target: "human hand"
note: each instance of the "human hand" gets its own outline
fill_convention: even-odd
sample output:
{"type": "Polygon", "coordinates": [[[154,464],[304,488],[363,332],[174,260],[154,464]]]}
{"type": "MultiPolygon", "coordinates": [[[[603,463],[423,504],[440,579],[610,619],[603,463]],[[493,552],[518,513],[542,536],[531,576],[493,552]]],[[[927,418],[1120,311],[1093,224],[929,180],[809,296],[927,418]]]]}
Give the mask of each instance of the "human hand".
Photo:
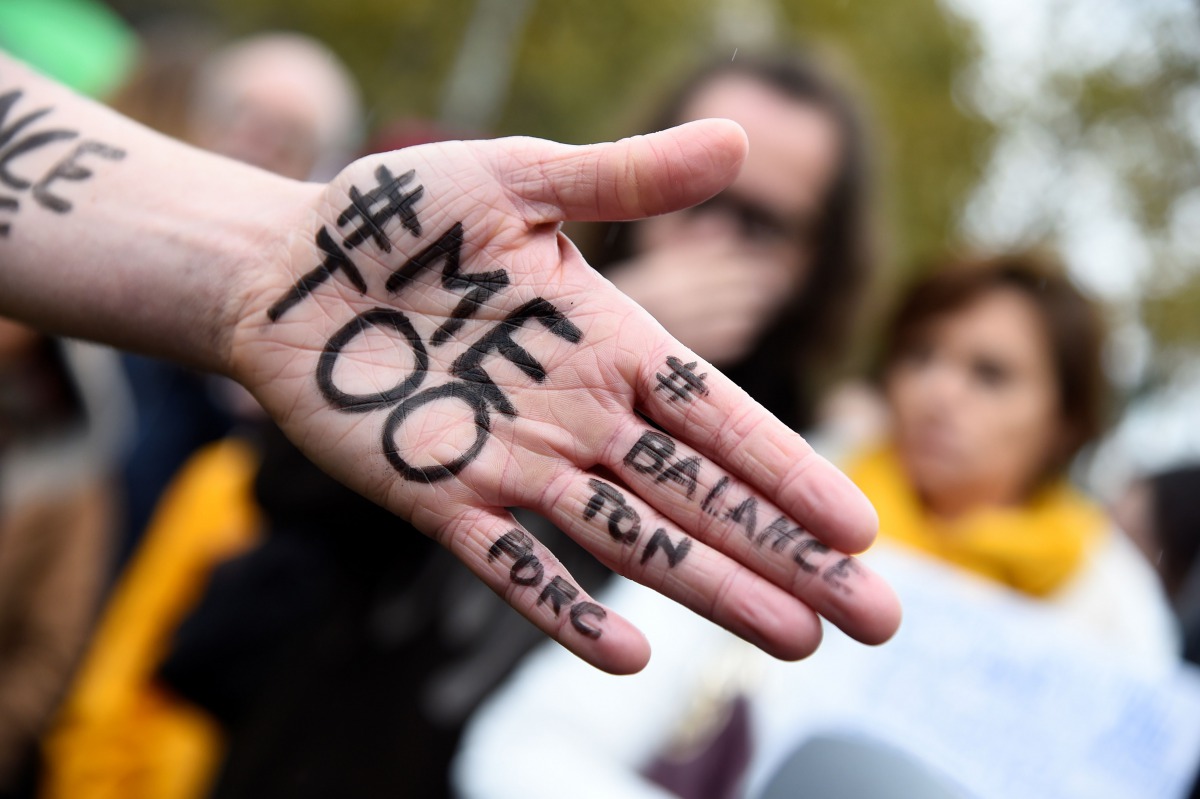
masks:
{"type": "Polygon", "coordinates": [[[859,552],[872,541],[877,521],[869,504],[849,481],[727,379],[675,340],[650,316],[591,269],[558,228],[564,220],[630,219],[677,209],[710,196],[732,180],[745,153],[745,137],[733,123],[708,121],[613,144],[571,147],[530,139],[428,145],[361,160],[350,167],[295,214],[292,236],[247,282],[230,347],[229,371],[247,386],[301,448],[331,474],[437,539],[537,626],[586,660],[610,672],[636,672],[648,660],[648,644],[630,623],[607,611],[580,590],[552,554],[517,524],[506,508],[525,507],[547,516],[611,568],[663,592],[781,658],[805,657],[820,643],[818,612],[863,642],[882,642],[899,624],[899,607],[887,584],[840,551],[859,552]],[[654,431],[640,413],[668,432],[654,431]]]}

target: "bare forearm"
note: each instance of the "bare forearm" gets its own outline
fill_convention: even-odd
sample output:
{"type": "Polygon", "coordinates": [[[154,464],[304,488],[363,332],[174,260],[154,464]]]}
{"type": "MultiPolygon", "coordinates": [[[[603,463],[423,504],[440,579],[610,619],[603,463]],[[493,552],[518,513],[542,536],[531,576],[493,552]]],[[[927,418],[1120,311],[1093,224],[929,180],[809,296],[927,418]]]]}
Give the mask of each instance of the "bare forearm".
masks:
{"type": "Polygon", "coordinates": [[[66,91],[0,54],[0,312],[44,329],[172,357],[215,370],[226,370],[231,326],[257,263],[281,255],[298,210],[317,193],[316,187],[290,181],[197,150],[154,133],[66,91]]]}

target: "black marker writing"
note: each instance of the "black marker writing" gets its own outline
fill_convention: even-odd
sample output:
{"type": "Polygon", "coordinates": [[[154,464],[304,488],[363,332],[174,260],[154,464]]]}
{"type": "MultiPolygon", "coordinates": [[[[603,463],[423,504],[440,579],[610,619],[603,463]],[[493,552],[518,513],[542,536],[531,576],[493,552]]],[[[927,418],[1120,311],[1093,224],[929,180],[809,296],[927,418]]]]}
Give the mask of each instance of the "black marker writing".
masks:
{"type": "MultiPolygon", "coordinates": [[[[353,413],[388,410],[381,432],[382,452],[394,469],[407,479],[433,482],[454,476],[477,457],[491,435],[492,410],[512,418],[518,411],[503,389],[491,378],[485,363],[493,356],[509,362],[538,384],[548,379],[545,366],[514,337],[531,320],[558,337],[574,344],[581,342],[583,332],[545,299],[534,297],[487,330],[450,364],[450,382],[422,389],[430,365],[425,343],[410,317],[399,311],[377,308],[361,313],[333,334],[324,347],[314,376],[322,396],[338,411],[353,413]],[[412,369],[389,389],[364,394],[347,392],[336,383],[336,367],[347,346],[371,329],[395,334],[412,353],[412,369]],[[456,402],[466,406],[474,423],[475,438],[456,458],[430,464],[414,463],[398,442],[398,434],[413,414],[431,403],[456,402]]],[[[396,177],[383,165],[375,169],[376,186],[365,193],[356,186],[350,189],[351,204],[337,217],[338,228],[358,222],[339,245],[326,225],[316,233],[317,249],[324,255],[321,264],[300,278],[266,313],[273,323],[339,272],[363,295],[369,287],[349,254],[370,238],[385,253],[393,248],[383,226],[397,217],[402,227],[418,237],[423,231],[414,207],[426,191],[420,184],[405,190],[417,178],[413,169],[396,177]]],[[[391,293],[403,292],[422,273],[441,265],[441,286],[448,290],[466,292],[444,323],[433,332],[431,344],[445,344],[488,299],[509,285],[507,272],[464,273],[460,267],[465,234],[462,222],[457,222],[388,276],[384,287],[391,293]]],[[[685,482],[696,478],[686,474],[667,478],[685,482]]]]}
{"type": "Polygon", "coordinates": [[[93,175],[92,170],[80,164],[80,159],[87,155],[91,155],[113,161],[123,159],[126,151],[94,141],[83,141],[70,154],[60,161],[44,176],[32,186],[32,195],[39,204],[48,209],[58,213],[70,212],[72,205],[68,200],[50,192],[50,185],[57,181],[70,181],[79,182],[87,179],[93,175]]]}
{"type": "MultiPolygon", "coordinates": [[[[73,139],[78,136],[78,132],[66,129],[54,129],[32,132],[22,135],[27,128],[50,113],[53,108],[47,107],[29,113],[0,128],[0,182],[14,190],[23,190],[28,188],[32,181],[14,174],[11,170],[12,162],[24,155],[53,142],[73,139]]],[[[7,122],[9,114],[23,95],[22,90],[13,90],[0,97],[0,126],[7,122]]]]}
{"type": "Polygon", "coordinates": [[[437,329],[431,338],[431,343],[435,346],[444,343],[462,327],[466,319],[470,318],[486,300],[509,285],[509,278],[505,270],[468,274],[460,271],[461,252],[464,241],[463,223],[458,222],[425,249],[411,258],[388,278],[386,285],[388,291],[394,293],[401,291],[413,282],[420,273],[442,263],[442,286],[448,290],[467,291],[466,295],[451,312],[450,318],[437,329]]]}
{"type": "Polygon", "coordinates": [[[758,501],[752,495],[735,507],[726,511],[725,519],[741,525],[747,537],[753,541],[757,525],[757,511],[758,501]]]}
{"type": "MultiPolygon", "coordinates": [[[[572,628],[586,637],[596,639],[602,635],[602,629],[587,623],[588,618],[602,621],[607,615],[603,608],[589,601],[575,602],[581,591],[562,576],[553,576],[540,592],[536,602],[537,606],[548,605],[556,618],[564,607],[568,607],[572,628]]],[[[504,556],[512,558],[513,562],[509,571],[509,578],[512,583],[526,587],[540,586],[545,576],[543,566],[533,552],[533,540],[526,532],[514,528],[496,540],[489,549],[488,556],[489,564],[504,556]]]]}
{"type": "Polygon", "coordinates": [[[482,367],[483,360],[493,353],[511,362],[536,382],[543,382],[547,376],[545,367],[511,337],[528,321],[533,320],[558,337],[577,344],[582,338],[582,332],[545,299],[537,298],[524,304],[488,331],[451,365],[451,374],[477,388],[480,395],[505,415],[515,415],[515,408],[482,367]]]}
{"type": "MultiPolygon", "coordinates": [[[[639,514],[630,506],[622,493],[614,487],[598,479],[589,479],[589,485],[595,493],[588,499],[583,512],[584,518],[590,520],[606,510],[609,534],[616,540],[628,545],[636,542],[641,526],[639,514]],[[627,522],[627,529],[621,526],[627,522]]],[[[673,568],[681,562],[691,547],[691,540],[685,537],[677,544],[671,542],[665,530],[660,528],[655,531],[644,549],[639,561],[643,565],[660,549],[665,553],[669,566],[673,568]]]]}
{"type": "Polygon", "coordinates": [[[546,379],[546,369],[526,350],[515,342],[512,336],[526,321],[535,320],[550,332],[573,343],[581,339],[582,333],[547,301],[537,298],[520,307],[486,333],[451,365],[451,374],[456,380],[409,396],[397,405],[385,422],[382,434],[384,452],[392,466],[406,478],[430,482],[445,479],[457,473],[478,456],[491,432],[490,407],[507,416],[516,416],[516,409],[503,391],[490,377],[483,367],[484,359],[494,354],[513,363],[538,383],[546,379]],[[448,463],[420,466],[410,463],[396,445],[396,434],[413,412],[420,407],[439,400],[455,400],[463,403],[473,411],[476,437],[466,451],[448,463]]]}
{"type": "Polygon", "coordinates": [[[360,272],[342,247],[354,248],[370,237],[383,252],[391,252],[392,246],[390,239],[384,234],[382,226],[392,218],[399,217],[403,227],[418,236],[422,230],[413,206],[424,193],[424,186],[418,186],[409,193],[401,193],[399,189],[413,180],[416,171],[409,171],[395,178],[386,166],[380,165],[374,173],[379,185],[364,195],[356,186],[350,189],[351,205],[342,211],[337,220],[338,227],[343,226],[358,218],[361,223],[339,245],[325,225],[316,234],[317,249],[324,255],[321,264],[301,277],[291,289],[267,311],[269,320],[275,322],[292,307],[304,300],[318,287],[339,271],[343,272],[358,292],[367,293],[367,285],[360,272]],[[376,210],[374,205],[384,199],[384,205],[376,210]]]}
{"type": "Polygon", "coordinates": [[[644,549],[639,562],[644,565],[657,551],[662,550],[667,559],[669,567],[674,568],[682,561],[689,551],[692,543],[691,539],[684,537],[676,544],[671,542],[665,531],[660,528],[655,531],[644,549]]]}
{"type": "Polygon", "coordinates": [[[531,537],[521,530],[513,529],[497,539],[489,549],[488,558],[489,563],[504,555],[512,557],[514,561],[510,569],[510,579],[513,583],[526,586],[539,584],[543,576],[543,568],[539,560],[533,553],[533,545],[531,537]]]}
{"type": "Polygon", "coordinates": [[[598,479],[589,479],[589,485],[595,493],[586,503],[582,518],[590,520],[607,507],[606,515],[609,533],[614,539],[624,544],[632,544],[636,542],[640,533],[641,524],[640,517],[636,510],[628,505],[624,495],[614,487],[598,479]]]}
{"type": "Polygon", "coordinates": [[[563,606],[569,606],[578,596],[579,590],[561,577],[557,576],[549,581],[537,599],[537,605],[548,604],[557,618],[563,606]]]}
{"type": "Polygon", "coordinates": [[[846,584],[846,580],[850,574],[862,574],[862,569],[852,557],[847,556],[838,561],[823,572],[822,579],[832,586],[847,594],[852,593],[852,589],[846,584]]]}
{"type": "Polygon", "coordinates": [[[318,386],[324,397],[338,409],[351,412],[363,412],[390,405],[401,400],[419,387],[427,371],[428,357],[424,343],[404,313],[390,309],[377,308],[358,316],[334,334],[329,340],[319,360],[317,374],[318,386]],[[402,335],[414,354],[414,364],[412,372],[397,385],[385,391],[362,395],[355,395],[344,392],[334,384],[333,373],[336,362],[345,346],[370,327],[390,328],[402,335]]]}
{"type": "Polygon", "coordinates": [[[722,476],[707,494],[701,504],[701,509],[708,514],[716,516],[717,512],[715,508],[716,502],[719,498],[728,488],[730,484],[730,480],[728,476],[722,476]]]}
{"type": "Polygon", "coordinates": [[[344,240],[343,245],[349,248],[355,248],[370,236],[383,252],[391,252],[392,244],[382,228],[391,218],[399,217],[403,227],[414,235],[421,235],[421,226],[413,206],[423,196],[424,187],[420,185],[404,194],[399,190],[409,184],[415,176],[415,170],[411,170],[395,178],[386,166],[380,165],[374,170],[378,186],[364,195],[353,185],[350,190],[351,205],[341,212],[336,223],[340,228],[356,218],[362,221],[344,240]],[[384,205],[376,211],[371,209],[381,200],[385,200],[384,205]]]}
{"type": "Polygon", "coordinates": [[[830,548],[825,544],[814,538],[808,537],[797,545],[793,552],[793,560],[805,571],[811,573],[815,573],[818,567],[807,559],[808,554],[824,555],[830,552],[830,548]]]}
{"type": "MultiPolygon", "coordinates": [[[[19,207],[19,201],[12,197],[0,196],[0,211],[8,211],[15,212],[19,207]]],[[[6,222],[0,222],[0,236],[7,236],[10,231],[10,224],[6,222]]]]}
{"type": "Polygon", "coordinates": [[[700,457],[694,456],[670,464],[655,480],[659,482],[672,481],[684,487],[686,491],[686,496],[691,499],[696,489],[700,461],[700,457]]]}
{"type": "Polygon", "coordinates": [[[687,402],[693,399],[693,394],[708,395],[708,390],[704,383],[707,373],[696,375],[693,371],[699,363],[695,361],[685,364],[680,359],[673,356],[667,356],[666,363],[670,374],[655,373],[659,384],[654,389],[668,394],[668,400],[673,402],[678,400],[687,402]]]}
{"type": "MultiPolygon", "coordinates": [[[[699,504],[703,512],[740,526],[747,539],[757,547],[767,547],[773,552],[781,553],[790,550],[792,560],[805,572],[815,574],[822,568],[812,558],[830,553],[830,548],[781,514],[760,531],[758,527],[759,500],[750,495],[737,504],[719,509],[720,500],[728,491],[732,483],[728,476],[721,476],[699,504]]],[[[657,483],[669,481],[682,485],[689,500],[693,498],[702,461],[698,457],[676,458],[676,443],[667,435],[654,430],[646,430],[624,456],[623,463],[636,473],[652,476],[657,483]]],[[[641,563],[645,563],[661,548],[671,567],[683,559],[691,545],[690,538],[673,545],[663,529],[657,529],[642,551],[641,563]]],[[[597,479],[589,482],[595,492],[585,507],[584,516],[590,520],[607,507],[619,508],[625,497],[597,479]]],[[[848,594],[845,578],[859,569],[854,561],[848,557],[824,571],[821,578],[848,594]]],[[[610,533],[617,539],[618,532],[610,527],[610,533]]]]}
{"type": "Polygon", "coordinates": [[[600,637],[602,632],[598,627],[590,626],[583,619],[589,616],[601,621],[606,618],[607,613],[603,608],[593,602],[576,602],[570,609],[571,622],[574,629],[584,636],[595,639],[600,637]]]}
{"type": "Polygon", "coordinates": [[[760,546],[768,542],[771,549],[777,552],[781,551],[802,534],[802,529],[794,526],[784,516],[780,516],[764,529],[757,538],[756,544],[760,546]]]}
{"type": "Polygon", "coordinates": [[[383,451],[392,467],[407,479],[434,482],[446,479],[456,474],[477,457],[490,435],[491,429],[491,417],[486,403],[468,383],[452,382],[425,390],[410,397],[398,405],[386,419],[382,432],[383,451]],[[453,400],[461,402],[473,411],[476,436],[471,445],[456,458],[447,463],[439,463],[428,466],[416,466],[409,463],[399,450],[395,442],[396,434],[413,412],[427,404],[443,400],[453,400]]]}
{"type": "Polygon", "coordinates": [[[674,455],[675,447],[674,441],[667,435],[653,431],[646,431],[624,457],[624,463],[631,468],[640,473],[647,474],[656,474],[662,471],[665,467],[669,458],[674,455]]]}
{"type": "Polygon", "coordinates": [[[697,486],[697,481],[701,460],[697,456],[671,461],[675,451],[675,442],[667,435],[655,431],[647,430],[624,457],[624,463],[636,472],[654,475],[656,482],[674,482],[684,487],[687,498],[692,498],[697,486]]]}
{"type": "Polygon", "coordinates": [[[360,272],[350,259],[333,238],[327,228],[323,226],[316,236],[316,245],[324,255],[321,264],[300,278],[288,292],[269,308],[267,314],[270,321],[275,322],[291,308],[305,299],[318,287],[339,271],[343,272],[354,287],[361,293],[367,292],[367,286],[360,272]]]}
{"type": "MultiPolygon", "coordinates": [[[[83,141],[68,155],[60,160],[44,174],[38,177],[17,173],[16,164],[22,157],[53,143],[75,140],[79,137],[78,131],[62,128],[36,129],[36,124],[52,112],[52,107],[37,109],[10,121],[10,117],[23,94],[23,90],[15,89],[0,95],[0,186],[19,192],[31,189],[31,195],[39,206],[60,214],[68,213],[73,207],[69,200],[50,190],[51,184],[60,181],[82,182],[93,175],[92,170],[80,164],[80,158],[91,155],[110,160],[119,160],[125,156],[124,150],[95,141],[83,141]]],[[[0,211],[15,213],[21,208],[18,196],[0,196],[0,211]]],[[[0,222],[0,237],[7,237],[11,230],[10,222],[0,222]]]]}
{"type": "MultiPolygon", "coordinates": [[[[801,526],[795,525],[784,516],[779,516],[759,533],[757,529],[758,500],[751,495],[738,504],[724,511],[723,519],[741,526],[747,538],[760,548],[765,545],[775,552],[784,552],[791,548],[791,558],[802,570],[810,574],[816,574],[820,569],[819,564],[812,559],[827,554],[831,551],[829,547],[814,537],[801,526]]],[[[851,573],[857,570],[857,564],[849,557],[827,570],[822,576],[830,583],[848,592],[842,581],[851,573]]],[[[709,497],[713,496],[722,483],[718,483],[709,493],[709,497]]],[[[715,516],[715,510],[709,510],[715,516]]]]}

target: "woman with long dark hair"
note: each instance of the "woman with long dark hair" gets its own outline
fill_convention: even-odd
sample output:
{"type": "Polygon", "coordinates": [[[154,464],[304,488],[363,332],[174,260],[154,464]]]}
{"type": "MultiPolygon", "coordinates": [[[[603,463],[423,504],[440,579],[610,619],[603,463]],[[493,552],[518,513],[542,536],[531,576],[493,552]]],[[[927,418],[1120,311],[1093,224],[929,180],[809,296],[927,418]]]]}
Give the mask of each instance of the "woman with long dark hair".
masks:
{"type": "Polygon", "coordinates": [[[729,117],[746,128],[751,153],[736,181],[719,195],[691,209],[637,222],[616,224],[606,229],[589,260],[650,312],[675,336],[722,370],[793,429],[809,427],[825,376],[841,355],[872,266],[871,237],[867,218],[868,170],[862,123],[852,98],[814,62],[794,50],[772,54],[716,60],[695,72],[669,97],[650,128],[655,130],[706,117],[729,117]]]}

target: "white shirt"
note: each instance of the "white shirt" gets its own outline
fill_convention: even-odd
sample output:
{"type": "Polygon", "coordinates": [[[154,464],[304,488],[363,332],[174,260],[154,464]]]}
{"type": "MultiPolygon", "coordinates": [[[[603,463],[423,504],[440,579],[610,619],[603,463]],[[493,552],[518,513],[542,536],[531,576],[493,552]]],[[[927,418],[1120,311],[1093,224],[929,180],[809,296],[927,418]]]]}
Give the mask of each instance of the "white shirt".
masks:
{"type": "Polygon", "coordinates": [[[714,693],[710,678],[734,670],[750,700],[754,757],[746,780],[753,797],[801,740],[820,730],[850,731],[914,749],[929,766],[980,796],[1077,796],[1151,797],[1146,780],[1168,786],[1184,779],[1200,749],[1200,678],[1180,675],[1171,613],[1153,572],[1123,535],[1114,532],[1077,577],[1056,596],[1042,602],[910,552],[878,545],[866,558],[897,590],[906,608],[905,622],[893,642],[878,648],[863,647],[827,624],[825,641],[814,656],[797,664],[777,661],[655,592],[621,579],[600,599],[643,629],[655,650],[648,667],[638,675],[615,677],[591,668],[554,643],[542,646],[482,708],[469,726],[453,770],[457,788],[469,799],[492,797],[667,797],[665,792],[641,778],[639,770],[666,746],[698,702],[714,693]],[[1170,716],[1155,720],[1173,744],[1141,757],[1144,766],[1094,758],[1099,741],[1129,733],[1129,709],[1120,703],[1130,691],[1170,716]],[[1141,793],[1121,793],[1125,777],[1137,780],[1141,793]],[[1049,773],[1032,773],[1035,763],[1058,763],[1049,773]],[[1080,779],[1101,782],[1077,794],[1080,779]]]}

